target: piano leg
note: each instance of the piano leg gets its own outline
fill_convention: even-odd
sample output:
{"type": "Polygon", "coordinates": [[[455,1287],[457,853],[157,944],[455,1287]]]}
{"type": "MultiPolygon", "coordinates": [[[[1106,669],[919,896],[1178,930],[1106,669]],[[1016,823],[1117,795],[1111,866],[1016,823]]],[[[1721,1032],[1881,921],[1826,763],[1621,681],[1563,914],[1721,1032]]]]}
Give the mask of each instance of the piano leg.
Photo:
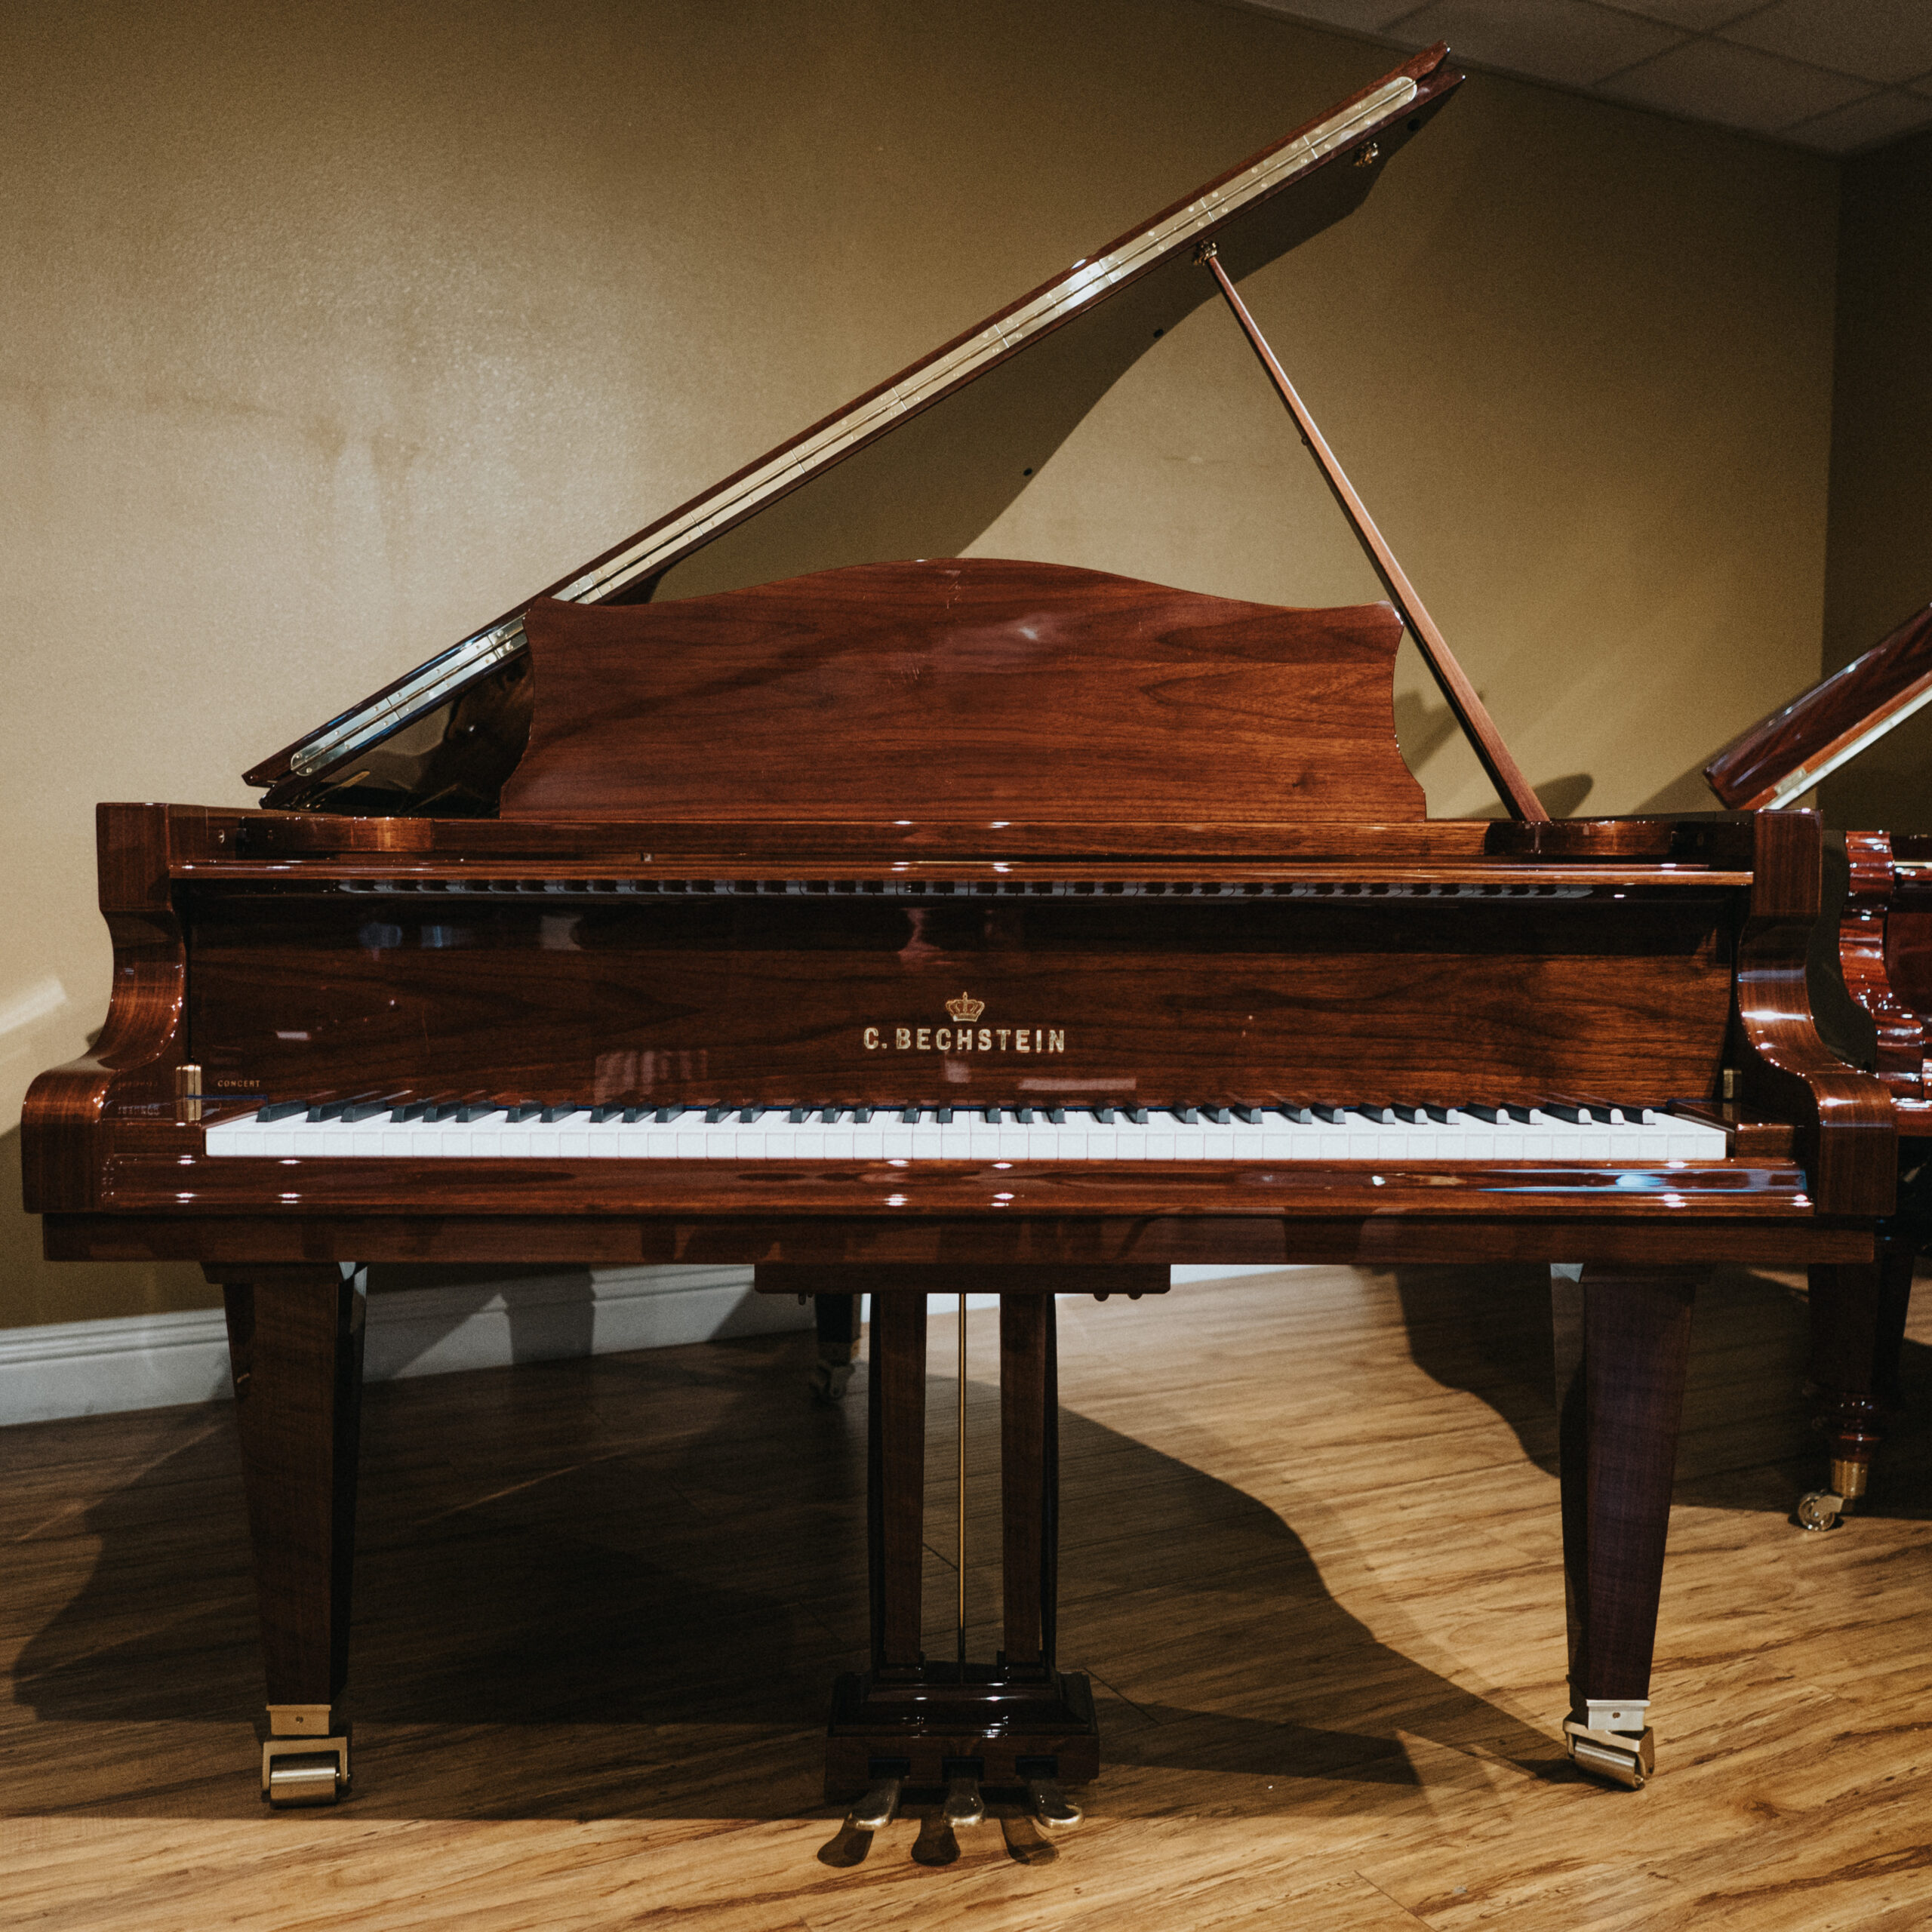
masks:
{"type": "Polygon", "coordinates": [[[811,1384],[815,1400],[829,1405],[841,1401],[845,1395],[859,1352],[861,1297],[857,1294],[821,1293],[813,1295],[817,1352],[811,1384]]]}
{"type": "Polygon", "coordinates": [[[1653,1767],[1649,1683],[1687,1362],[1695,1276],[1684,1272],[1593,1265],[1552,1267],[1571,1712],[1564,1728],[1569,1752],[1581,1769],[1629,1787],[1641,1786],[1653,1767]]]}
{"type": "Polygon", "coordinates": [[[1873,1263],[1814,1264],[1809,1269],[1813,1382],[1823,1401],[1817,1424],[1831,1440],[1829,1488],[1804,1494],[1797,1506],[1798,1520],[1807,1530],[1828,1531],[1866,1491],[1872,1460],[1882,1439],[1882,1418],[1896,1402],[1898,1358],[1909,1300],[1918,1239],[1895,1223],[1881,1223],[1873,1263]]]}
{"type": "Polygon", "coordinates": [[[353,1267],[329,1265],[209,1269],[223,1288],[266,1674],[269,1731],[261,1763],[264,1798],[276,1807],[334,1803],[350,1782],[349,1728],[337,1707],[345,1681],[349,1620],[365,1303],[353,1267]]]}
{"type": "Polygon", "coordinates": [[[1078,1820],[1059,1788],[1098,1775],[1097,1730],[1085,1678],[1057,1671],[1053,1661],[1057,1504],[1054,1303],[1051,1291],[1001,1294],[1001,1419],[1004,1646],[992,1665],[925,1659],[921,1647],[927,1292],[934,1285],[919,1269],[866,1269],[864,1284],[872,1297],[869,1361],[869,1542],[872,1606],[872,1669],[838,1680],[828,1734],[826,1794],[835,1802],[888,1783],[938,1790],[968,1777],[978,1786],[1024,1788],[1036,1814],[1063,1827],[1078,1820]]]}

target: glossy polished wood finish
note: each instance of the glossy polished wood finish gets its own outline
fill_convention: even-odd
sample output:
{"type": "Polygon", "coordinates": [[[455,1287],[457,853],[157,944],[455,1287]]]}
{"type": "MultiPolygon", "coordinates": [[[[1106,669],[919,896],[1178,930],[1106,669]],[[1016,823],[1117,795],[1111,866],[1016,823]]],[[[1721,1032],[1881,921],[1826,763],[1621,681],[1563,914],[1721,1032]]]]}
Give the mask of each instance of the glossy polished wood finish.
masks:
{"type": "Polygon", "coordinates": [[[208,1270],[223,1286],[243,1476],[251,1534],[269,1706],[333,1706],[346,1682],[362,1374],[365,1305],[349,1269],[328,1265],[208,1270]]]}
{"type": "Polygon", "coordinates": [[[1552,1276],[1571,1684],[1573,1703],[1647,1699],[1697,1277],[1684,1272],[1586,1266],[1574,1274],[1558,1268],[1552,1276]]]}
{"type": "Polygon", "coordinates": [[[858,566],[663,605],[592,608],[540,601],[525,614],[537,694],[529,747],[503,789],[503,819],[1067,820],[1238,822],[1247,816],[1358,820],[1423,817],[1423,795],[1397,749],[1390,698],[1401,623],[1386,605],[1299,611],[1198,595],[1093,571],[1039,563],[964,558],[858,566]]]}
{"type": "Polygon", "coordinates": [[[1826,767],[1871,742],[1924,702],[1932,688],[1932,608],[1915,613],[1876,646],[1743,734],[1703,768],[1706,780],[1726,807],[1749,810],[1767,805],[1796,780],[1814,780],[1826,767]]]}

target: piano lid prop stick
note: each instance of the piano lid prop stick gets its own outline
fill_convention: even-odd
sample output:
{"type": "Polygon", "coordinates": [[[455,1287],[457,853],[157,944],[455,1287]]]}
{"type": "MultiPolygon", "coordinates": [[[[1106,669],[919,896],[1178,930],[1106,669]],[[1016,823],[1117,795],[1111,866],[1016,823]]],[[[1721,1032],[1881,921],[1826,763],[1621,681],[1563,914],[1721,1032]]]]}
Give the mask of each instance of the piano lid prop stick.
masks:
{"type": "Polygon", "coordinates": [[[1195,258],[1211,272],[1235,319],[1292,417],[1336,499],[1348,518],[1393,605],[1414,636],[1438,686],[1512,816],[1521,820],[1546,821],[1549,815],[1517,765],[1483,704],[1341,467],[1222,266],[1213,242],[1202,242],[1195,258]]]}

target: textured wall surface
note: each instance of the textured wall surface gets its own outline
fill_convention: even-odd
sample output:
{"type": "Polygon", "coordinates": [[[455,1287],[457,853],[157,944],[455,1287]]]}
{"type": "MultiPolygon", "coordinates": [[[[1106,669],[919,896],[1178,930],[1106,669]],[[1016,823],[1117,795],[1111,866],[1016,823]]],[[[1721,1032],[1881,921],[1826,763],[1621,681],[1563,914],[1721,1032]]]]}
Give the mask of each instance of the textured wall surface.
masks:
{"type": "MultiPolygon", "coordinates": [[[[1826,669],[1860,655],[1913,611],[1932,601],[1932,136],[1921,135],[1846,165],[1843,189],[1825,644],[1826,669]]],[[[1932,832],[1932,718],[1921,712],[1826,783],[1822,796],[1829,822],[1839,826],[1932,832]]]]}
{"type": "MultiPolygon", "coordinates": [[[[0,860],[11,915],[0,931],[0,1132],[36,1069],[78,1050],[104,1008],[109,952],[92,906],[91,807],[102,797],[246,803],[242,768],[1395,63],[1383,50],[1208,0],[845,0],[706,6],[656,0],[104,3],[7,5],[9,153],[0,186],[8,344],[0,370],[0,571],[11,628],[0,860]]],[[[1561,811],[1704,802],[1695,768],[1734,731],[1816,673],[1823,585],[1837,173],[1819,158],[1517,83],[1477,77],[1349,221],[1250,279],[1246,295],[1534,781],[1561,811]]],[[[1136,364],[971,549],[1103,568],[1241,597],[1315,604],[1374,595],[1373,581],[1227,317],[1204,308],[1136,364]]],[[[78,1318],[205,1300],[193,1272],[44,1268],[12,1185],[12,1137],[0,1197],[0,1323],[78,1318]]],[[[1398,715],[1436,812],[1487,809],[1487,789],[1406,651],[1398,715]]]]}

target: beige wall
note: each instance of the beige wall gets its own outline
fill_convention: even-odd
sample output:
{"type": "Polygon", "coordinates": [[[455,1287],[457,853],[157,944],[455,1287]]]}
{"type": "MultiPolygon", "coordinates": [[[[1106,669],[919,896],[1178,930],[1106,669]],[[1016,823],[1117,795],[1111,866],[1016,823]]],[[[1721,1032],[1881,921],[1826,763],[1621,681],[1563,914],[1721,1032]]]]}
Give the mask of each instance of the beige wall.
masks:
{"type": "MultiPolygon", "coordinates": [[[[91,907],[91,807],[101,797],[245,802],[242,767],[1394,63],[1382,50],[1209,0],[569,0],[569,4],[17,4],[8,9],[9,159],[0,179],[9,352],[0,365],[0,559],[9,624],[0,979],[0,1128],[36,1069],[78,1050],[104,1006],[109,954],[91,907]]],[[[1357,217],[1251,280],[1247,295],[1532,776],[1566,810],[1705,802],[1694,768],[1733,731],[1815,673],[1822,609],[1837,172],[1823,159],[1521,84],[1478,77],[1401,160],[1357,217]]],[[[1373,583],[1226,316],[1204,309],[1142,359],[974,548],[1108,568],[1236,595],[1314,603],[1373,595],[1373,583]]],[[[192,1272],[45,1269],[11,1194],[0,1204],[0,1324],[70,1318],[206,1300],[192,1272]]],[[[1483,810],[1487,792],[1412,663],[1399,716],[1435,811],[1483,810]]]]}
{"type": "MultiPolygon", "coordinates": [[[[1845,165],[1843,186],[1824,663],[1832,668],[1863,653],[1911,612],[1932,601],[1932,136],[1918,136],[1845,165]]],[[[1932,832],[1932,718],[1921,713],[1866,753],[1823,789],[1829,822],[1841,826],[1932,832]]]]}

